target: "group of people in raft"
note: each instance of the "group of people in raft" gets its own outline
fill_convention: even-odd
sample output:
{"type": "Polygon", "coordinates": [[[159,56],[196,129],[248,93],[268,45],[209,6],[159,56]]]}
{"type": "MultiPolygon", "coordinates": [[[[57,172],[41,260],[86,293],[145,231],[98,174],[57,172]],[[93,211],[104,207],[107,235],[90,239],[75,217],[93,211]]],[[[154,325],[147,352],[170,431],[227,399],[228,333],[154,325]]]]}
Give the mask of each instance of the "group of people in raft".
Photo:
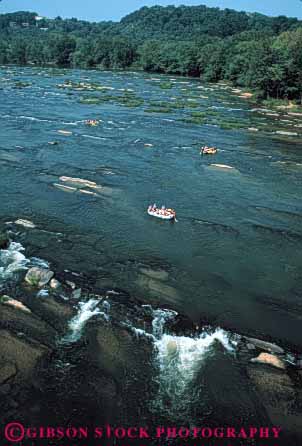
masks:
{"type": "Polygon", "coordinates": [[[203,148],[202,146],[200,153],[201,155],[208,154],[216,154],[218,150],[216,147],[212,147],[204,146],[203,148]]]}
{"type": "Polygon", "coordinates": [[[173,217],[175,218],[176,217],[176,213],[174,209],[168,208],[170,209],[166,209],[164,205],[160,208],[158,208],[156,204],[154,204],[149,206],[148,211],[156,214],[160,216],[173,217]]]}
{"type": "Polygon", "coordinates": [[[98,120],[90,119],[88,120],[86,120],[85,123],[87,125],[92,126],[96,126],[100,123],[99,122],[98,120]]]}

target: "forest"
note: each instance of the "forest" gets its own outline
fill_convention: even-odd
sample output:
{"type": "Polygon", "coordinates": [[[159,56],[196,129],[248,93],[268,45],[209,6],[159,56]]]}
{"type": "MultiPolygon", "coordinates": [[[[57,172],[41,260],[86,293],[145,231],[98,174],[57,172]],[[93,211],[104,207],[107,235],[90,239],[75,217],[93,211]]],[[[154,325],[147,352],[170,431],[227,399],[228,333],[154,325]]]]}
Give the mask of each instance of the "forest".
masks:
{"type": "Polygon", "coordinates": [[[302,21],[284,16],[270,17],[256,13],[239,12],[228,9],[210,8],[202,6],[191,6],[145,7],[125,17],[119,22],[107,22],[91,23],[74,18],[66,19],[59,17],[52,19],[40,17],[35,13],[21,12],[0,15],[0,64],[28,65],[119,70],[142,70],[150,72],[199,77],[204,81],[211,82],[225,81],[237,86],[253,90],[258,98],[272,98],[293,100],[297,103],[302,103],[302,21]]]}

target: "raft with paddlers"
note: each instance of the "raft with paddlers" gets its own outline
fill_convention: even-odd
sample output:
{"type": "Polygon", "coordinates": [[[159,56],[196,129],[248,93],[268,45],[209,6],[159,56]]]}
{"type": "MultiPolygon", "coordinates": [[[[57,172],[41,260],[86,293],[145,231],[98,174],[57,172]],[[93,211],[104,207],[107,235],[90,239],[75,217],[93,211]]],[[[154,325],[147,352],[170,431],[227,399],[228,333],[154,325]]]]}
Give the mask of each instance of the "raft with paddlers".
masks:
{"type": "Polygon", "coordinates": [[[152,207],[152,205],[149,206],[147,211],[150,216],[151,216],[165,220],[175,220],[176,222],[176,214],[175,210],[171,209],[167,209],[163,206],[160,208],[157,207],[155,203],[152,207]]]}
{"type": "Polygon", "coordinates": [[[86,120],[85,123],[86,125],[91,126],[96,126],[100,123],[99,122],[98,120],[94,120],[90,119],[91,120],[86,120]]]}
{"type": "Polygon", "coordinates": [[[201,148],[200,154],[203,155],[211,154],[212,155],[217,153],[218,151],[219,150],[215,147],[211,147],[205,146],[201,148]]]}

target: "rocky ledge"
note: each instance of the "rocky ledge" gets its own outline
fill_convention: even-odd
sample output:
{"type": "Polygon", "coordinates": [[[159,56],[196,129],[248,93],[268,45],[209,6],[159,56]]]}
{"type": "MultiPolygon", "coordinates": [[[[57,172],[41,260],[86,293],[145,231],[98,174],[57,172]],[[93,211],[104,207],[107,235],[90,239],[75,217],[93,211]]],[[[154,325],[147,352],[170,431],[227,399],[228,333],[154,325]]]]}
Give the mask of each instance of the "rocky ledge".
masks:
{"type": "MultiPolygon", "coordinates": [[[[86,289],[83,277],[65,272],[56,272],[47,267],[35,266],[20,273],[18,280],[14,287],[3,285],[0,300],[0,411],[4,421],[21,420],[42,425],[46,423],[63,423],[125,422],[125,414],[130,413],[126,421],[135,423],[146,410],[144,398],[137,402],[137,394],[150,395],[156,388],[151,365],[154,352],[154,340],[152,336],[152,321],[150,306],[112,287],[101,295],[92,294],[90,286],[86,289]],[[76,324],[82,335],[75,338],[68,337],[76,324]],[[88,304],[87,314],[81,313],[81,309],[88,304]],[[129,401],[136,401],[129,413],[129,401]],[[72,414],[66,412],[66,407],[73,407],[72,414]],[[96,315],[90,320],[87,315],[96,315]]],[[[289,354],[284,347],[265,340],[235,335],[234,355],[228,355],[221,344],[216,356],[209,359],[201,369],[205,400],[210,408],[214,403],[219,409],[215,416],[211,413],[209,423],[219,417],[229,423],[235,420],[238,424],[256,419],[274,425],[281,425],[291,446],[301,445],[300,426],[302,399],[302,356],[289,354]],[[240,399],[240,388],[248,389],[239,409],[236,405],[240,399]],[[225,384],[221,395],[221,366],[224,371],[225,384]],[[239,394],[233,394],[237,385],[239,394]]],[[[177,337],[198,338],[203,326],[202,320],[198,326],[183,316],[179,315],[167,321],[167,330],[177,339],[169,343],[170,355],[175,356],[178,351],[177,337]]],[[[155,295],[163,284],[162,293],[175,297],[169,284],[169,274],[161,269],[141,267],[137,284],[140,289],[151,288],[155,295]]],[[[4,250],[8,247],[9,239],[5,233],[0,236],[4,250]]],[[[203,409],[197,405],[194,409],[195,415],[203,409]]]]}

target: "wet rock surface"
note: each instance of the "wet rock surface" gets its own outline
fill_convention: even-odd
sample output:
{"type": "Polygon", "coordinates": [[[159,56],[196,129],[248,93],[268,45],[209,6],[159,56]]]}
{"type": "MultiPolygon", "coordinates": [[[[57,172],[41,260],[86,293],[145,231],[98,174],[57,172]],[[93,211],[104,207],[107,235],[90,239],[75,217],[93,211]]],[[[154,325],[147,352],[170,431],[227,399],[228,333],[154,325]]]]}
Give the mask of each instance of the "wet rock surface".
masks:
{"type": "MultiPolygon", "coordinates": [[[[299,446],[299,420],[302,404],[302,378],[300,374],[300,356],[293,356],[292,364],[287,364],[288,353],[285,348],[273,343],[255,338],[233,335],[233,353],[227,350],[219,334],[208,345],[201,340],[213,335],[213,330],[203,321],[197,324],[187,317],[169,310],[160,310],[158,306],[153,307],[140,297],[136,298],[120,288],[103,286],[101,294],[92,293],[93,285],[82,274],[69,271],[56,271],[59,285],[48,274],[49,270],[35,267],[34,276],[42,280],[41,270],[46,271],[47,277],[42,290],[28,285],[22,278],[28,274],[23,272],[19,278],[17,295],[8,299],[21,305],[8,305],[4,300],[0,305],[0,394],[3,398],[0,407],[6,421],[17,419],[40,423],[96,425],[100,423],[123,423],[136,424],[145,420],[166,423],[170,422],[172,414],[177,423],[184,416],[193,420],[200,419],[212,426],[227,425],[240,426],[246,422],[257,425],[283,425],[292,446],[299,446]],[[173,402],[161,397],[161,406],[152,407],[161,391],[161,376],[170,361],[180,368],[182,355],[191,354],[189,364],[197,369],[187,369],[191,377],[186,388],[186,392],[173,409],[173,402]],[[163,347],[162,342],[166,342],[164,364],[157,354],[163,347]],[[187,351],[186,343],[193,341],[191,348],[187,351]],[[66,413],[66,407],[73,407],[72,413],[66,413]],[[165,332],[171,337],[165,341],[165,332]],[[245,388],[244,399],[240,396],[245,388]],[[31,403],[34,394],[35,405],[31,403]],[[148,396],[139,399],[138,395],[148,396]],[[199,354],[201,346],[204,350],[199,354]]],[[[166,308],[170,300],[174,306],[178,296],[172,285],[171,271],[149,265],[144,265],[139,268],[135,267],[137,282],[141,290],[148,289],[153,301],[166,308]]],[[[172,381],[171,386],[179,386],[172,381]]]]}
{"type": "Polygon", "coordinates": [[[262,368],[256,367],[248,367],[248,375],[251,381],[252,388],[254,389],[259,400],[263,405],[271,423],[276,426],[281,426],[283,433],[282,437],[286,439],[287,444],[291,444],[298,445],[301,440],[301,407],[302,397],[301,386],[297,389],[289,375],[283,371],[266,367],[262,368]]]}
{"type": "Polygon", "coordinates": [[[45,285],[47,285],[54,275],[54,273],[55,272],[44,269],[36,267],[32,267],[27,273],[25,277],[25,280],[29,285],[34,286],[41,288],[45,285]]]}
{"type": "Polygon", "coordinates": [[[286,367],[284,363],[281,359],[271,354],[265,353],[260,353],[260,354],[258,357],[254,358],[251,359],[251,362],[256,363],[267,364],[274,367],[281,369],[285,369],[286,367]]]}

